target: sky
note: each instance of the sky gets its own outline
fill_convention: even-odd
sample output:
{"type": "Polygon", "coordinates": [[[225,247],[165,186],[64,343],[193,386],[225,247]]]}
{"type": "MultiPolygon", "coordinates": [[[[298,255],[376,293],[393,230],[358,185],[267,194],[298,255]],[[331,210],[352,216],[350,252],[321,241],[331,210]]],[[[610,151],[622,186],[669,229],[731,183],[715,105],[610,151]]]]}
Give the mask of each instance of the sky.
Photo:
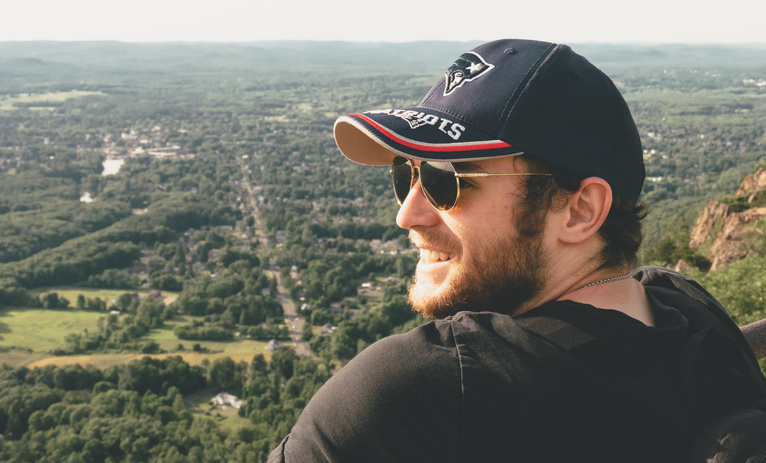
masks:
{"type": "Polygon", "coordinates": [[[473,41],[503,38],[523,38],[568,43],[766,43],[766,0],[387,0],[7,0],[3,0],[0,18],[0,41],[52,40],[57,41],[114,40],[128,42],[243,42],[271,40],[331,40],[377,42],[407,42],[423,40],[473,41]]]}

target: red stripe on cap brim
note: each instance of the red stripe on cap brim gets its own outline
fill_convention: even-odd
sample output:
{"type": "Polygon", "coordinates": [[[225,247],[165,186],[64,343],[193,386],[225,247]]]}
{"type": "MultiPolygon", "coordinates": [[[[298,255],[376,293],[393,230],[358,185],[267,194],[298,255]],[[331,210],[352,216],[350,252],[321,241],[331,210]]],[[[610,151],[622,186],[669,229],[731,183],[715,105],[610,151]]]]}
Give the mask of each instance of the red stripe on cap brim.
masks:
{"type": "Polygon", "coordinates": [[[426,152],[446,152],[469,151],[487,150],[494,149],[510,148],[511,145],[500,140],[491,140],[480,142],[454,143],[442,144],[430,144],[422,143],[400,136],[366,116],[358,113],[352,113],[348,115],[360,118],[373,127],[380,133],[390,139],[394,142],[413,149],[426,152]]]}

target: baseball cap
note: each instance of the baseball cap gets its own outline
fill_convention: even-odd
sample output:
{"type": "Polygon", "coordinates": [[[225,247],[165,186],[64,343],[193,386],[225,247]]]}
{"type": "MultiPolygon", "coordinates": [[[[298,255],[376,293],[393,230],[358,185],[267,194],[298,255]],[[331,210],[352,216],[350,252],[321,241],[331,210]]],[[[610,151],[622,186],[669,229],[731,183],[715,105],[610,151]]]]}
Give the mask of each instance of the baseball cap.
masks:
{"type": "Polygon", "coordinates": [[[594,176],[607,180],[616,196],[634,203],[638,200],[645,176],[641,143],[635,124],[625,101],[609,77],[566,45],[538,41],[511,39],[485,43],[462,55],[448,68],[445,75],[415,107],[402,109],[381,109],[341,116],[334,125],[335,140],[341,152],[355,162],[371,165],[390,165],[394,157],[400,156],[427,161],[472,161],[522,153],[551,167],[583,178],[594,176]]]}

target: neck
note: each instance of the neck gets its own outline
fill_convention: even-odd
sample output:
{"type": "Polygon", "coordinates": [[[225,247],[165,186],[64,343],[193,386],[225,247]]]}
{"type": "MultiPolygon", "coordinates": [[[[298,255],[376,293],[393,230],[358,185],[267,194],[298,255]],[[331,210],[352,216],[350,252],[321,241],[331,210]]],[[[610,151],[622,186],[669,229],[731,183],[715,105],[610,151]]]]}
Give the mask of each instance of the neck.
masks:
{"type": "Polygon", "coordinates": [[[573,285],[573,289],[562,294],[557,300],[568,300],[591,305],[597,308],[620,311],[648,326],[655,326],[654,315],[643,287],[638,281],[630,277],[630,273],[614,269],[598,272],[594,280],[582,284],[578,283],[573,285]]]}
{"type": "Polygon", "coordinates": [[[530,301],[519,313],[531,309],[551,300],[568,300],[593,306],[600,309],[617,310],[649,326],[654,326],[654,316],[642,285],[630,276],[631,269],[626,265],[606,268],[599,267],[599,262],[595,260],[568,262],[561,260],[557,268],[551,270],[548,275],[546,287],[543,291],[534,301],[530,301]]]}
{"type": "Polygon", "coordinates": [[[630,272],[619,275],[600,279],[584,285],[576,289],[576,291],[583,289],[600,284],[610,283],[611,282],[621,280],[629,277],[630,272]]]}
{"type": "Polygon", "coordinates": [[[521,307],[517,314],[531,309],[552,300],[568,300],[591,305],[597,308],[620,311],[650,326],[654,326],[654,316],[642,285],[634,279],[629,277],[631,267],[627,264],[610,267],[604,267],[600,256],[605,244],[595,236],[583,243],[570,244],[557,240],[551,240],[548,255],[556,255],[555,259],[548,259],[549,265],[546,272],[544,287],[540,293],[521,307]]]}

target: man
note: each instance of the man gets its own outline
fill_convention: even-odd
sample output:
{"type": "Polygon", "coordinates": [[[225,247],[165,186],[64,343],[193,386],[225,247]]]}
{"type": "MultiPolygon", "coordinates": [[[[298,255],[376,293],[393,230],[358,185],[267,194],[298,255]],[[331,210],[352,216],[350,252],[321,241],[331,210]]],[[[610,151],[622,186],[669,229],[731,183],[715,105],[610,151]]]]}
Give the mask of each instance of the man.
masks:
{"type": "Polygon", "coordinates": [[[694,439],[707,424],[733,409],[766,396],[766,386],[744,338],[716,301],[693,281],[658,268],[635,268],[645,207],[638,202],[645,174],[639,136],[625,101],[609,78],[565,45],[522,40],[488,42],[459,57],[416,108],[377,110],[341,117],[335,124],[336,143],[347,158],[364,164],[390,165],[395,193],[401,207],[397,219],[421,254],[409,296],[414,309],[438,319],[406,334],[386,338],[361,353],[321,388],[269,461],[308,462],[435,462],[540,461],[667,462],[690,461],[694,439]]]}

